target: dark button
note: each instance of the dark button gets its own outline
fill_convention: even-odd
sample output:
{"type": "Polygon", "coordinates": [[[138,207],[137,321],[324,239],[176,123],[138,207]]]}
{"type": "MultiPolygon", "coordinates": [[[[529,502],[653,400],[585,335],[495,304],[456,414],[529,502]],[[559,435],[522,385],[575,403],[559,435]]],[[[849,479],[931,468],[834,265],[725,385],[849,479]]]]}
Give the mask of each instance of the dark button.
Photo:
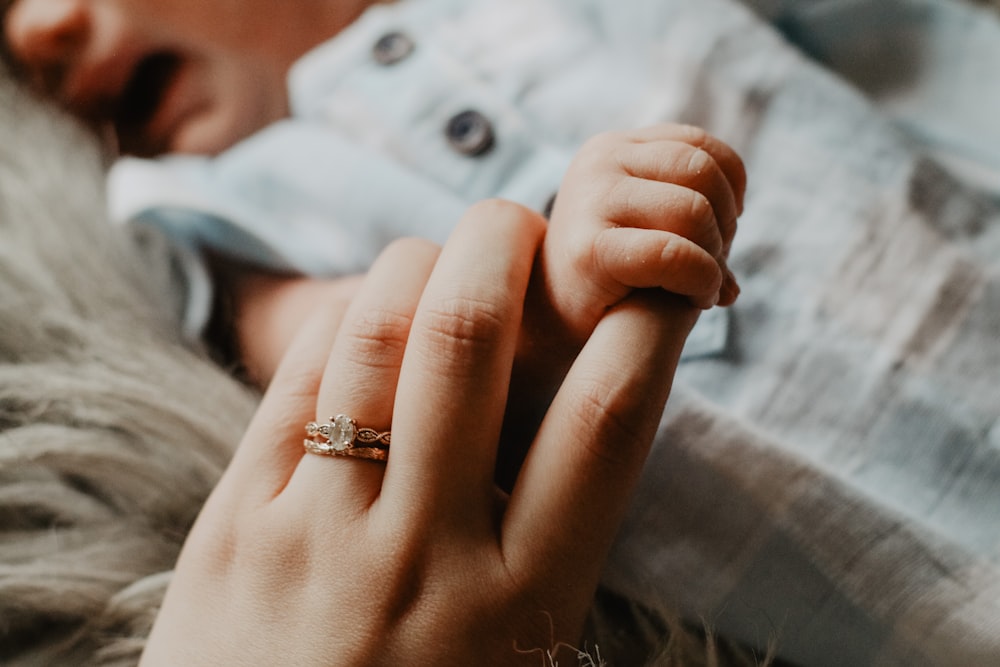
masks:
{"type": "Polygon", "coordinates": [[[373,57],[378,64],[387,66],[394,64],[404,59],[412,53],[415,47],[414,43],[406,34],[399,32],[390,32],[380,37],[373,47],[373,57]]]}
{"type": "Polygon", "coordinates": [[[475,110],[467,110],[457,114],[449,120],[446,129],[446,135],[452,147],[459,152],[470,157],[480,156],[486,153],[494,146],[494,135],[492,125],[485,116],[475,110]]]}
{"type": "Polygon", "coordinates": [[[547,219],[550,219],[557,197],[557,193],[553,193],[549,198],[546,203],[542,211],[542,215],[547,219]]]}

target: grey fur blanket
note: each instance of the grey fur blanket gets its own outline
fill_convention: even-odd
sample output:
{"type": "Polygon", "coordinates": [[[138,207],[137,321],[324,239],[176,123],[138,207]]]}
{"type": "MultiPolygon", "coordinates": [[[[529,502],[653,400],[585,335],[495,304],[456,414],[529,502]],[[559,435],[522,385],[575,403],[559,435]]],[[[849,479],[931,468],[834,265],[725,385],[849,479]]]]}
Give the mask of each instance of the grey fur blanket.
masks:
{"type": "Polygon", "coordinates": [[[227,461],[255,402],[253,396],[206,360],[205,356],[182,346],[175,321],[176,301],[168,252],[158,238],[130,236],[109,226],[104,216],[102,156],[87,133],[4,82],[0,86],[0,665],[132,664],[187,529],[227,461]]]}

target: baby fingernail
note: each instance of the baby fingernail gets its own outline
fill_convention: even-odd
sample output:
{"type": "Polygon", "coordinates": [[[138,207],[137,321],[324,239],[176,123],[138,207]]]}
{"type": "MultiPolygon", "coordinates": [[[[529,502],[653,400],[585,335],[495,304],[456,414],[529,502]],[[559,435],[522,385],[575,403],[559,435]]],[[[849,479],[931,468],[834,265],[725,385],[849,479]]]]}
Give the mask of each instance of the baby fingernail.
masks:
{"type": "Polygon", "coordinates": [[[732,272],[727,270],[727,276],[724,285],[726,292],[727,302],[732,303],[738,297],[741,292],[741,289],[734,274],[732,272]]]}

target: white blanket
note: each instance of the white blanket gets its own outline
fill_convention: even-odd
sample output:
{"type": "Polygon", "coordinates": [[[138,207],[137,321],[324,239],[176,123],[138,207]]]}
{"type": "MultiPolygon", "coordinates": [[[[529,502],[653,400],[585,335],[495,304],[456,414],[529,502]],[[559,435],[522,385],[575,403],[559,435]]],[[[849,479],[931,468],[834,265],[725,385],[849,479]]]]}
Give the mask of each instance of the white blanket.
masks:
{"type": "Polygon", "coordinates": [[[691,35],[690,53],[700,54],[689,121],[702,123],[740,147],[748,163],[751,187],[732,262],[744,290],[731,316],[729,346],[724,354],[684,363],[634,508],[609,563],[606,583],[648,604],[678,608],[725,634],[761,645],[777,640],[781,657],[806,665],[1000,665],[1000,206],[1000,86],[1000,24],[992,11],[946,0],[769,1],[753,2],[763,19],[732,20],[743,8],[725,0],[697,0],[705,33],[691,35]],[[823,68],[785,40],[774,26],[829,66],[823,68]]]}

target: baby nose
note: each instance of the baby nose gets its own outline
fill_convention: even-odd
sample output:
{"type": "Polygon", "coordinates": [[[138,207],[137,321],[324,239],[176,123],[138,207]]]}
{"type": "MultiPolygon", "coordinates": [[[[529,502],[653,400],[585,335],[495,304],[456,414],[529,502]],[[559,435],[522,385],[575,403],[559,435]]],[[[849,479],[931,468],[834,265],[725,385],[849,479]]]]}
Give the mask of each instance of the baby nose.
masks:
{"type": "Polygon", "coordinates": [[[85,45],[90,29],[90,18],[86,0],[15,0],[8,13],[4,29],[8,48],[11,54],[20,64],[37,73],[39,68],[68,63],[85,45]]]}

